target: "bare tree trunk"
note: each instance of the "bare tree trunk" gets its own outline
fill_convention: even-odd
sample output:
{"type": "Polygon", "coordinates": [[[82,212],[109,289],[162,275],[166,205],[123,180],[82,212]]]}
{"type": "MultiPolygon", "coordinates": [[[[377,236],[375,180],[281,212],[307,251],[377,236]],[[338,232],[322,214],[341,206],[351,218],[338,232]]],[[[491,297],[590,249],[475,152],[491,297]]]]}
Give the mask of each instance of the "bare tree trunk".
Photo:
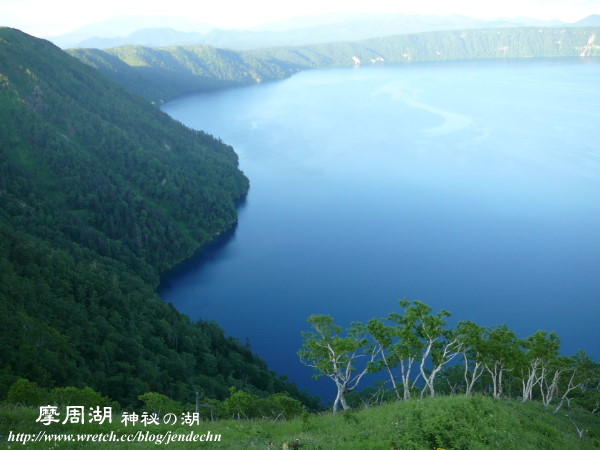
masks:
{"type": "Polygon", "coordinates": [[[401,370],[401,374],[403,386],[403,400],[409,400],[411,396],[410,376],[415,357],[411,355],[406,362],[406,367],[403,360],[400,364],[401,370]]]}
{"type": "Polygon", "coordinates": [[[546,368],[543,368],[540,377],[540,390],[542,397],[542,402],[546,408],[548,407],[558,392],[558,385],[560,377],[563,371],[562,369],[558,369],[555,371],[550,384],[548,384],[547,379],[547,373],[546,368]]]}
{"type": "Polygon", "coordinates": [[[532,400],[533,388],[539,383],[541,378],[538,376],[538,372],[541,360],[536,358],[532,361],[528,370],[527,379],[524,378],[522,384],[523,388],[522,397],[522,401],[524,402],[532,400]]]}
{"type": "Polygon", "coordinates": [[[583,439],[586,430],[584,429],[580,429],[577,425],[571,418],[569,415],[565,414],[565,415],[571,422],[576,429],[577,433],[578,433],[579,439],[583,439]]]}
{"type": "Polygon", "coordinates": [[[438,363],[428,375],[425,373],[424,368],[425,361],[431,350],[434,341],[430,340],[423,355],[423,357],[420,366],[421,375],[425,382],[425,386],[421,392],[421,398],[423,398],[425,391],[429,391],[431,397],[434,397],[435,393],[434,386],[434,381],[436,376],[445,364],[451,361],[458,353],[461,347],[459,341],[455,339],[445,343],[442,354],[438,363]]]}
{"type": "Polygon", "coordinates": [[[335,413],[338,411],[340,402],[342,397],[343,397],[343,394],[341,385],[338,383],[336,383],[337,387],[337,394],[333,404],[333,413],[335,413]]]}
{"type": "Polygon", "coordinates": [[[503,371],[502,368],[499,372],[498,377],[498,395],[496,398],[500,399],[503,395],[503,386],[502,379],[503,375],[503,371]]]}
{"type": "Polygon", "coordinates": [[[465,352],[463,354],[465,361],[465,370],[464,374],[465,384],[465,395],[470,396],[472,392],[474,386],[477,381],[481,376],[484,370],[481,362],[475,361],[474,364],[473,371],[469,380],[469,371],[468,358],[465,352]]]}
{"type": "Polygon", "coordinates": [[[384,349],[382,347],[381,352],[382,358],[384,362],[384,364],[388,372],[391,383],[392,383],[393,389],[399,401],[400,400],[401,400],[400,394],[397,387],[394,375],[393,374],[386,358],[384,349]]]}
{"type": "Polygon", "coordinates": [[[576,384],[572,384],[574,383],[574,378],[576,374],[576,370],[574,370],[572,374],[568,384],[565,392],[564,392],[558,405],[554,411],[554,413],[558,412],[558,411],[566,400],[570,408],[570,399],[568,398],[568,394],[573,390],[581,386],[581,383],[576,384]]]}
{"type": "Polygon", "coordinates": [[[343,410],[345,410],[349,409],[349,407],[346,402],[343,392],[340,399],[343,410]]]}
{"type": "Polygon", "coordinates": [[[502,386],[502,375],[504,370],[502,365],[499,361],[495,361],[492,369],[486,364],[485,368],[490,374],[492,378],[493,386],[493,397],[496,399],[500,399],[503,393],[502,386]]]}

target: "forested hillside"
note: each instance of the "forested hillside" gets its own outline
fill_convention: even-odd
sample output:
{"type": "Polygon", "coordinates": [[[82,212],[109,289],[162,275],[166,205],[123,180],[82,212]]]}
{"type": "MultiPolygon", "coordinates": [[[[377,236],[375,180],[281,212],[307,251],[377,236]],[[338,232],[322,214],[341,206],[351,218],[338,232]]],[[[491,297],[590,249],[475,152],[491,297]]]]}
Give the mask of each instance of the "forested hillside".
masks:
{"type": "Polygon", "coordinates": [[[177,47],[154,48],[129,46],[106,50],[80,49],[68,50],[71,54],[133,91],[155,102],[164,102],[183,94],[223,87],[246,85],[269,80],[282,79],[302,70],[331,67],[424,61],[460,60],[467,59],[600,56],[600,28],[596,27],[561,28],[504,28],[479,30],[445,31],[403,35],[372,39],[356,42],[346,42],[295,47],[282,47],[240,52],[221,50],[202,45],[177,47]]]}
{"type": "Polygon", "coordinates": [[[36,39],[12,28],[0,29],[0,400],[19,376],[49,388],[69,385],[80,387],[89,386],[125,405],[137,403],[137,395],[154,390],[179,401],[192,402],[197,391],[211,398],[226,398],[232,385],[262,395],[285,390],[302,398],[296,387],[270,373],[265,363],[236,341],[225,337],[218,325],[208,322],[193,323],[159,298],[155,292],[160,272],[190,256],[195,250],[236,223],[235,202],[244,196],[249,186],[232,148],[204,133],[191,130],[46,41],[36,39]]]}

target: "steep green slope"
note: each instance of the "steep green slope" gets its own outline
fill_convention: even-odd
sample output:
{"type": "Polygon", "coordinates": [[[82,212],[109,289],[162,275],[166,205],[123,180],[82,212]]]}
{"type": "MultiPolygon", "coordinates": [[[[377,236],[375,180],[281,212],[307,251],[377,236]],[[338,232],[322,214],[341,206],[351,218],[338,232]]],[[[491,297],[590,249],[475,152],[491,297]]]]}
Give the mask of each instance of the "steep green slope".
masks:
{"type": "Polygon", "coordinates": [[[285,78],[298,71],[317,68],[353,66],[358,62],[362,65],[419,61],[432,61],[499,58],[600,56],[600,27],[574,27],[568,28],[510,28],[433,32],[385,37],[355,42],[345,42],[297,47],[286,47],[240,52],[220,50],[205,46],[166,47],[157,49],[137,46],[128,46],[103,51],[90,49],[79,49],[69,50],[72,55],[97,69],[129,89],[156,102],[165,101],[186,93],[223,87],[245,85],[263,81],[285,78]]]}
{"type": "Polygon", "coordinates": [[[261,393],[288,389],[298,395],[296,388],[275,377],[261,360],[235,341],[225,338],[216,323],[194,323],[163,302],[155,293],[159,273],[191,255],[199,247],[233,226],[236,220],[235,201],[245,195],[248,185],[232,148],[206,134],[189,129],[49,43],[8,28],[0,28],[0,322],[0,399],[19,375],[45,386],[90,386],[125,404],[135,403],[138,394],[155,390],[182,401],[192,401],[196,389],[213,398],[225,398],[231,385],[261,393]]]}
{"type": "Polygon", "coordinates": [[[271,61],[267,58],[257,58],[250,54],[218,49],[202,45],[184,47],[170,47],[157,49],[138,46],[127,46],[104,51],[93,49],[74,49],[67,52],[116,81],[128,89],[155,102],[160,103],[186,93],[257,83],[263,80],[282,79],[298,71],[296,67],[276,61],[271,61]]]}

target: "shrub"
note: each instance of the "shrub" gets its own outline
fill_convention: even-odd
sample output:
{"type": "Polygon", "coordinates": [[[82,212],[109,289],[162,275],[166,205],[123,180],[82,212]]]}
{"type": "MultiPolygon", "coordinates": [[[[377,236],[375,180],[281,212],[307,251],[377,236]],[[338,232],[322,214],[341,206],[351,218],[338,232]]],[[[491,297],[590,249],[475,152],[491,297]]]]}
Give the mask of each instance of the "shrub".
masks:
{"type": "Polygon", "coordinates": [[[30,406],[40,406],[46,399],[46,392],[36,383],[20,377],[9,389],[7,395],[7,402],[15,405],[30,406]]]}
{"type": "Polygon", "coordinates": [[[178,414],[182,412],[182,405],[178,402],[172,400],[166,396],[155,392],[149,392],[138,396],[138,399],[144,403],[145,409],[148,412],[153,412],[162,415],[169,413],[178,414]]]}
{"type": "Polygon", "coordinates": [[[255,416],[259,397],[255,395],[247,393],[243,391],[238,391],[235,387],[231,387],[230,390],[231,396],[227,399],[224,400],[223,404],[226,411],[229,416],[248,419],[255,416]]]}
{"type": "Polygon", "coordinates": [[[48,402],[53,405],[70,406],[83,406],[87,408],[94,407],[111,407],[114,409],[120,409],[120,405],[116,402],[107,397],[102,395],[89,387],[81,389],[69,386],[70,387],[56,388],[51,391],[48,397],[48,402]]]}

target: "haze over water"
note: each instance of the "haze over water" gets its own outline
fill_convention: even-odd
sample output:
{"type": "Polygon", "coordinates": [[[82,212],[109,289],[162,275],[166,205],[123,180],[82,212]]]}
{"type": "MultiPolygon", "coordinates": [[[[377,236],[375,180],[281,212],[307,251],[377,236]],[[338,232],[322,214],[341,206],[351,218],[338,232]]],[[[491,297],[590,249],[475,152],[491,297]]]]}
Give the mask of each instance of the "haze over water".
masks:
{"type": "Polygon", "coordinates": [[[191,127],[207,131],[233,146],[240,157],[240,165],[252,182],[246,203],[240,208],[239,225],[228,239],[162,279],[162,297],[194,319],[216,320],[229,335],[249,339],[253,349],[277,372],[289,375],[298,385],[333,396],[333,383],[316,385],[296,355],[309,314],[331,314],[340,326],[396,312],[398,298],[421,299],[437,311],[443,307],[452,313],[451,321],[473,320],[482,325],[508,324],[523,338],[540,329],[559,333],[563,353],[572,354],[580,347],[597,360],[600,356],[598,324],[600,316],[600,63],[589,61],[533,61],[465,62],[303,72],[284,81],[178,99],[164,106],[164,111],[191,127]]]}

